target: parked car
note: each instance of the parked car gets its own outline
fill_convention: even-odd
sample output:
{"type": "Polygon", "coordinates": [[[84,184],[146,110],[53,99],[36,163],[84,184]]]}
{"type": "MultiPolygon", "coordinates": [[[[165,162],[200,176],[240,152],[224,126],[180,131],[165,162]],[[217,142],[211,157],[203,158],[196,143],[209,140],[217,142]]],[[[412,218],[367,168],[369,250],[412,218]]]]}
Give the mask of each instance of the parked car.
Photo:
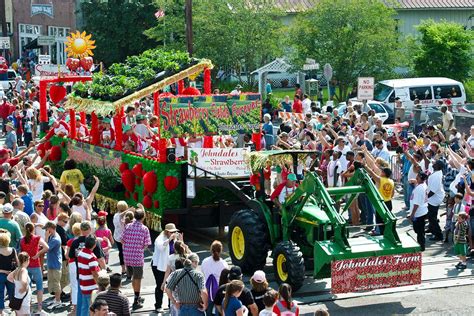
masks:
{"type": "MultiPolygon", "coordinates": [[[[376,117],[381,119],[383,123],[388,123],[390,122],[385,122],[391,118],[391,121],[393,124],[394,116],[393,110],[390,109],[382,103],[381,102],[373,101],[369,101],[367,102],[370,108],[375,111],[375,115],[376,117]],[[391,117],[390,115],[391,112],[391,117]]],[[[345,114],[347,111],[347,106],[345,102],[341,102],[336,108],[339,112],[341,114],[345,114]]],[[[353,105],[357,105],[358,104],[362,105],[362,102],[356,101],[351,101],[353,105]]]]}
{"type": "Polygon", "coordinates": [[[13,86],[15,82],[15,78],[17,77],[17,73],[12,69],[8,69],[7,73],[1,74],[0,75],[0,83],[2,86],[5,92],[9,90],[13,86]]]}

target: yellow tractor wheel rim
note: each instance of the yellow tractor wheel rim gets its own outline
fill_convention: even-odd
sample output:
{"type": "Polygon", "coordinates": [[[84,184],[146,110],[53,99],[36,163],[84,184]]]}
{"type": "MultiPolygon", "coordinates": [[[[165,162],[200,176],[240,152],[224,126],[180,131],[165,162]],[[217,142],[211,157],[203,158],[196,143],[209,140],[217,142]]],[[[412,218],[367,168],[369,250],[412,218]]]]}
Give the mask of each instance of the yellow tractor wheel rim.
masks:
{"type": "Polygon", "coordinates": [[[286,268],[286,256],[285,258],[284,254],[279,254],[277,258],[277,263],[276,261],[277,266],[277,270],[278,276],[282,282],[286,281],[288,277],[288,274],[286,268]]]}
{"type": "Polygon", "coordinates": [[[240,227],[237,226],[233,228],[231,237],[232,245],[233,252],[236,259],[240,260],[244,257],[245,249],[245,240],[244,235],[240,227]]]}

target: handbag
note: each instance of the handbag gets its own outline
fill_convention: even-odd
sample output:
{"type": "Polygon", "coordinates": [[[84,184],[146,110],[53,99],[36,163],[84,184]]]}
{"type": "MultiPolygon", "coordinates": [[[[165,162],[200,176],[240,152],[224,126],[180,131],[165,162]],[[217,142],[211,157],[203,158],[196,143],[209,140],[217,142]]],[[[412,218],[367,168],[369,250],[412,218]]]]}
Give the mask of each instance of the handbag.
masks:
{"type": "Polygon", "coordinates": [[[10,298],[9,306],[11,309],[16,311],[21,309],[21,308],[23,301],[27,295],[29,290],[27,289],[26,293],[25,294],[22,299],[18,298],[14,297],[14,296],[10,298]]]}

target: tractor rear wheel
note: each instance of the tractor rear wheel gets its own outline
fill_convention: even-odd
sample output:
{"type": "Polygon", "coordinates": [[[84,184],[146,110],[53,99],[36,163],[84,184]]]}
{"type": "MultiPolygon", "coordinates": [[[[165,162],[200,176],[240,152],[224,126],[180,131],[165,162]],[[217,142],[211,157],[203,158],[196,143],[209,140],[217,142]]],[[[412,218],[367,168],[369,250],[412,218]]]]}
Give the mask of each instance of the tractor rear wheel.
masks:
{"type": "Polygon", "coordinates": [[[291,285],[293,290],[295,291],[300,288],[303,284],[305,276],[305,268],[303,255],[295,242],[288,241],[278,243],[273,252],[273,259],[274,273],[279,284],[283,283],[287,283],[291,285]]]}
{"type": "Polygon", "coordinates": [[[268,254],[269,247],[269,237],[266,223],[262,221],[256,212],[249,209],[239,211],[232,216],[229,225],[228,243],[231,258],[234,265],[238,265],[243,271],[252,273],[256,270],[262,269],[265,265],[268,254]]]}

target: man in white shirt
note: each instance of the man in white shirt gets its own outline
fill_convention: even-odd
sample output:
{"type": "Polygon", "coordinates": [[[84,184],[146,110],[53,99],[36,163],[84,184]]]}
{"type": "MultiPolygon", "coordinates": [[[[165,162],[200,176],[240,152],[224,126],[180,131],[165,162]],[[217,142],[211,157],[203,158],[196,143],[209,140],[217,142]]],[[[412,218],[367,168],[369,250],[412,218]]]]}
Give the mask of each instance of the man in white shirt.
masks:
{"type": "Polygon", "coordinates": [[[440,205],[443,201],[445,194],[443,183],[443,175],[442,171],[443,167],[443,161],[437,160],[433,165],[433,172],[428,178],[427,185],[428,207],[428,211],[429,231],[433,235],[429,240],[438,241],[443,240],[443,236],[438,220],[438,210],[440,205]]]}
{"type": "Polygon", "coordinates": [[[237,96],[241,94],[242,85],[241,87],[241,85],[237,85],[235,89],[230,92],[230,95],[235,96],[237,96]]]}
{"type": "Polygon", "coordinates": [[[411,195],[410,200],[410,209],[408,218],[412,221],[414,230],[417,235],[417,241],[420,245],[421,251],[425,251],[425,231],[424,227],[426,218],[428,213],[428,207],[427,190],[427,186],[425,182],[428,176],[425,173],[421,172],[416,176],[417,185],[414,189],[411,195]]]}
{"type": "Polygon", "coordinates": [[[440,110],[443,114],[442,117],[443,127],[443,131],[446,135],[453,126],[454,128],[454,119],[453,114],[449,111],[447,106],[443,105],[440,110]]]}
{"type": "Polygon", "coordinates": [[[311,101],[308,95],[306,93],[302,102],[303,110],[303,114],[311,113],[311,101]]]}
{"type": "Polygon", "coordinates": [[[472,125],[470,129],[470,135],[467,140],[467,144],[469,145],[471,149],[474,149],[474,125],[472,125]]]}
{"type": "Polygon", "coordinates": [[[374,158],[378,158],[379,157],[383,159],[387,162],[390,162],[390,154],[384,147],[383,141],[381,140],[376,140],[374,143],[375,147],[372,152],[372,156],[373,154],[374,158]]]}

